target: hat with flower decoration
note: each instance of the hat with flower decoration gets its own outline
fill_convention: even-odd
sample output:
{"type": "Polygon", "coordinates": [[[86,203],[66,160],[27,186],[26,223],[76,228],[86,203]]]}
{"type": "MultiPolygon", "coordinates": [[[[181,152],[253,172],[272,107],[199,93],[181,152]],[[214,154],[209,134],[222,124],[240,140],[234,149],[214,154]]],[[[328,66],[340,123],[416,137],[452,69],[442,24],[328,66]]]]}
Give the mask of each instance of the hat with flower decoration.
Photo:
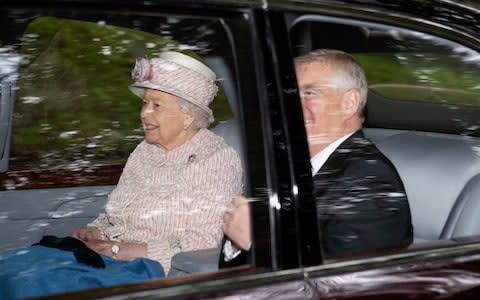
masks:
{"type": "Polygon", "coordinates": [[[215,85],[216,76],[214,72],[203,63],[187,55],[178,52],[168,51],[162,53],[157,57],[149,59],[145,57],[138,58],[132,73],[132,77],[135,82],[129,86],[130,90],[139,97],[143,98],[146,89],[150,89],[159,90],[179,97],[195,105],[208,114],[210,122],[214,121],[212,112],[208,106],[213,100],[218,90],[216,83],[215,85]]]}

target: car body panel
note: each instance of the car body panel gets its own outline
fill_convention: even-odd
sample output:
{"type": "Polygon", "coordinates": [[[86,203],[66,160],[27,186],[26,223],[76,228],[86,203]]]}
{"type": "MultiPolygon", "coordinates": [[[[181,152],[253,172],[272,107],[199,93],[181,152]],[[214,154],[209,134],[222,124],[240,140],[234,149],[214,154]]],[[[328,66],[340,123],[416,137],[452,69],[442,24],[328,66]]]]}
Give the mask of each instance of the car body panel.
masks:
{"type": "Polygon", "coordinates": [[[322,266],[271,272],[265,272],[260,269],[246,266],[223,270],[215,273],[177,277],[113,288],[48,297],[48,299],[175,299],[271,299],[384,299],[388,297],[394,299],[411,299],[412,295],[417,299],[476,299],[480,288],[478,236],[461,246],[453,247],[454,242],[445,243],[445,247],[434,254],[429,250],[418,249],[407,252],[373,258],[366,256],[362,258],[333,260],[322,266]],[[239,275],[232,277],[235,272],[239,275]]]}

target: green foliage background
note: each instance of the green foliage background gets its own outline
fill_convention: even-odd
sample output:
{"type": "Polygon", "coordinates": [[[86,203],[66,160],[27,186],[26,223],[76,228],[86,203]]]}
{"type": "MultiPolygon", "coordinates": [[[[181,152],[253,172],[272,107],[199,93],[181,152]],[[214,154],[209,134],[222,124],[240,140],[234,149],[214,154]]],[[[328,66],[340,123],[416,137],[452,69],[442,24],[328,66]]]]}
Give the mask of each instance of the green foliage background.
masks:
{"type": "MultiPolygon", "coordinates": [[[[160,36],[139,31],[93,23],[47,17],[42,17],[33,21],[24,33],[22,43],[22,54],[26,61],[21,68],[17,85],[15,109],[13,120],[13,140],[11,152],[11,169],[27,169],[44,168],[61,165],[81,166],[90,164],[124,162],[132,150],[143,138],[139,115],[142,101],[128,90],[128,85],[132,83],[130,74],[137,57],[146,55],[152,57],[166,46],[174,49],[176,42],[160,36]]],[[[231,118],[231,113],[221,89],[212,106],[217,121],[231,118]]],[[[186,53],[195,56],[192,51],[186,53]]]]}
{"type": "MultiPolygon", "coordinates": [[[[370,89],[388,98],[403,101],[412,101],[436,103],[443,103],[452,105],[475,106],[480,107],[480,74],[479,70],[480,62],[466,61],[452,55],[449,49],[444,49],[439,46],[433,49],[418,49],[418,52],[368,53],[353,54],[363,67],[367,76],[370,89]]],[[[427,42],[425,46],[432,47],[427,42]]],[[[401,46],[401,41],[397,42],[401,46]]]]}

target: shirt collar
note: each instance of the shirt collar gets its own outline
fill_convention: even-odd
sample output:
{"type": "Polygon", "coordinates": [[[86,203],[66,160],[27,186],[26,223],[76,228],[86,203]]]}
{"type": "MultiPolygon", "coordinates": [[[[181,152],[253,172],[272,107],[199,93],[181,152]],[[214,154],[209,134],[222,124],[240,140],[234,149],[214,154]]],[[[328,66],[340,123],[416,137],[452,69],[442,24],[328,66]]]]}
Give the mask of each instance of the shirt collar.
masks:
{"type": "Polygon", "coordinates": [[[328,145],[328,146],[316,154],[311,158],[312,174],[312,176],[316,176],[315,175],[320,169],[324,164],[330,156],[338,147],[342,143],[354,133],[355,132],[351,132],[351,133],[344,135],[328,145]]]}

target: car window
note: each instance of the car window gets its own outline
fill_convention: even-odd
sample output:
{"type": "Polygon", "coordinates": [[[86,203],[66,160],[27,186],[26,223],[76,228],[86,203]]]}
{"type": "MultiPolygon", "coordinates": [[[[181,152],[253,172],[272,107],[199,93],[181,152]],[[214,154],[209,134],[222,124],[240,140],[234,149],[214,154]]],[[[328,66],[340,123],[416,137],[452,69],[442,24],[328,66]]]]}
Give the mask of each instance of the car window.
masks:
{"type": "Polygon", "coordinates": [[[293,48],[297,55],[310,49],[325,48],[334,48],[349,52],[361,63],[367,75],[370,93],[374,99],[371,103],[392,101],[395,105],[384,105],[385,110],[391,107],[391,111],[376,111],[374,105],[366,104],[373,108],[367,111],[367,125],[374,127],[378,126],[401,129],[410,129],[441,132],[453,132],[467,135],[480,136],[479,120],[472,115],[472,110],[478,112],[480,108],[479,68],[480,64],[478,51],[441,37],[427,33],[403,28],[372,23],[350,21],[325,22],[325,18],[307,21],[305,16],[295,22],[291,30],[294,43],[293,48]],[[429,106],[431,118],[427,118],[419,113],[419,106],[429,106]],[[400,118],[395,112],[399,108],[403,108],[402,113],[410,117],[400,118]]]}
{"type": "MultiPolygon", "coordinates": [[[[152,57],[163,49],[177,49],[187,47],[171,39],[168,34],[159,35],[117,26],[108,25],[105,21],[90,22],[50,17],[40,17],[29,23],[23,35],[20,51],[23,60],[19,70],[16,110],[13,119],[13,139],[11,151],[10,170],[16,170],[55,167],[61,165],[80,167],[93,164],[122,163],[133,149],[143,138],[139,120],[139,111],[141,103],[127,88],[131,81],[130,75],[133,57],[142,56],[152,57]]],[[[215,102],[214,110],[217,121],[213,125],[232,116],[227,102],[222,92],[215,102]]],[[[181,20],[165,19],[161,26],[165,32],[175,27],[184,27],[181,20]]]]}
{"type": "MultiPolygon", "coordinates": [[[[217,48],[222,42],[228,45],[226,33],[218,20],[196,20],[172,15],[159,18],[123,16],[111,21],[108,16],[68,17],[61,14],[25,17],[23,31],[15,43],[3,45],[4,53],[10,57],[2,66],[2,79],[15,78],[15,109],[12,119],[11,142],[9,152],[9,171],[15,171],[56,169],[96,173],[94,166],[103,165],[123,165],[128,155],[143,138],[143,131],[140,126],[139,113],[141,102],[127,88],[131,81],[130,73],[136,57],[143,56],[151,57],[163,50],[179,50],[196,57],[200,55],[219,56],[228,53],[228,47],[217,48]]],[[[233,114],[224,93],[220,78],[218,79],[219,93],[211,105],[216,119],[211,128],[232,118],[233,114]]],[[[7,180],[3,188],[13,189],[12,182],[7,180]]],[[[2,94],[7,97],[5,82],[2,94]]],[[[232,68],[224,60],[225,69],[232,68]]],[[[117,178],[111,174],[113,184],[117,178]]],[[[35,185],[39,187],[40,175],[35,185]]],[[[59,182],[58,186],[66,185],[59,182]]]]}
{"type": "MultiPolygon", "coordinates": [[[[406,191],[412,217],[415,244],[462,236],[476,235],[480,233],[480,224],[460,206],[465,205],[469,207],[473,202],[464,197],[477,197],[473,189],[477,189],[480,184],[477,179],[480,172],[480,160],[478,155],[480,131],[480,91],[479,80],[480,52],[444,36],[439,36],[425,31],[365,21],[311,15],[291,16],[290,31],[291,49],[295,56],[304,54],[314,49],[326,48],[342,50],[351,54],[364,68],[368,82],[368,96],[365,114],[364,132],[391,161],[399,174],[406,191]],[[462,174],[454,179],[449,174],[462,174]]],[[[348,192],[351,188],[338,186],[348,192]]]]}

